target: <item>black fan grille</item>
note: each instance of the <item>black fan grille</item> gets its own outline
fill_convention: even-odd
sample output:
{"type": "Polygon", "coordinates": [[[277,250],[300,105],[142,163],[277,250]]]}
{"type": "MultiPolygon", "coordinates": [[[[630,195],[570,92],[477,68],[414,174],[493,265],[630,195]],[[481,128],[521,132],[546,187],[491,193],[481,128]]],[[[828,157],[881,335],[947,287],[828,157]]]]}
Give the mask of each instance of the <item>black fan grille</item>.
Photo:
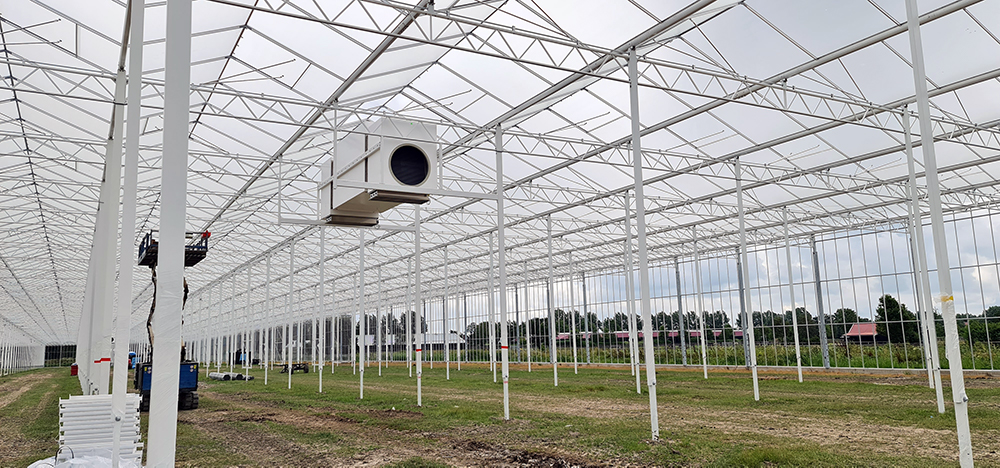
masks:
{"type": "Polygon", "coordinates": [[[409,145],[404,145],[394,150],[390,158],[389,165],[393,176],[401,183],[405,185],[415,186],[424,182],[427,178],[429,174],[429,162],[427,156],[419,148],[409,145]]]}

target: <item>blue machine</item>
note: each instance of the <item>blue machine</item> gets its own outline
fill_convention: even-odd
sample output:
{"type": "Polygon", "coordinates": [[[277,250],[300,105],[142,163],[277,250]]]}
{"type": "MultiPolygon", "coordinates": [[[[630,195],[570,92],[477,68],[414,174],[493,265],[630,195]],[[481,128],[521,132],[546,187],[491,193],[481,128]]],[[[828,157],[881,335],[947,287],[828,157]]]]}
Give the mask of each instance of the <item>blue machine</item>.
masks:
{"type": "MultiPolygon", "coordinates": [[[[190,361],[180,362],[180,372],[178,402],[178,409],[182,410],[197,409],[199,402],[197,391],[198,383],[198,363],[190,361]]],[[[142,400],[140,404],[140,411],[149,411],[152,371],[152,363],[144,363],[138,365],[134,379],[134,388],[142,393],[142,400]]]]}

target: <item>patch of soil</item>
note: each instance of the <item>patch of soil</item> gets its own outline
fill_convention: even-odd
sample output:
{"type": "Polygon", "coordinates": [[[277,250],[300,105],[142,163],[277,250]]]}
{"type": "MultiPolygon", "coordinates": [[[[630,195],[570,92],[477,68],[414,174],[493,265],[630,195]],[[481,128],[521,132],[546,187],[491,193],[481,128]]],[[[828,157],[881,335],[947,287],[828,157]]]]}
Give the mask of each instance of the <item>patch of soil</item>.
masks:
{"type": "MultiPolygon", "coordinates": [[[[324,466],[375,467],[419,457],[458,467],[575,467],[586,468],[608,466],[582,458],[580,454],[561,453],[558,448],[523,450],[500,443],[486,443],[483,439],[498,440],[509,427],[480,426],[458,438],[452,433],[412,433],[369,426],[333,413],[319,411],[312,413],[269,405],[266,409],[257,408],[256,402],[248,403],[242,396],[202,391],[199,397],[226,401],[230,409],[180,412],[180,422],[193,425],[205,435],[218,440],[261,465],[276,466],[324,466]],[[314,444],[299,444],[267,431],[247,431],[232,422],[275,423],[296,427],[304,432],[327,432],[341,436],[340,440],[314,444]]],[[[422,418],[421,412],[355,408],[350,413],[370,414],[382,418],[422,418]]],[[[515,425],[529,422],[521,420],[511,423],[515,425]]]]}
{"type": "Polygon", "coordinates": [[[22,395],[28,391],[38,383],[43,380],[47,379],[48,375],[40,373],[33,373],[21,376],[4,383],[0,387],[0,410],[16,400],[22,395]]]}

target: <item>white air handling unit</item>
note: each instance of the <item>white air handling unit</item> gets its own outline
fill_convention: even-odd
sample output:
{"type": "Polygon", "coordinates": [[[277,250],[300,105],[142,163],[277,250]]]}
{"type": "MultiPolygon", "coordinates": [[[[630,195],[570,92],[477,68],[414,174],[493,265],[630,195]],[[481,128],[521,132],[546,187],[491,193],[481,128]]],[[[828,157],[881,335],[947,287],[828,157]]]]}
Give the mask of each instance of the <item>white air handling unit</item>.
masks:
{"type": "Polygon", "coordinates": [[[327,224],[359,226],[372,226],[378,224],[378,214],[403,203],[420,204],[429,202],[429,195],[424,189],[437,187],[437,161],[436,125],[394,118],[384,118],[374,123],[362,124],[338,142],[337,156],[323,163],[320,189],[320,219],[327,224]]]}

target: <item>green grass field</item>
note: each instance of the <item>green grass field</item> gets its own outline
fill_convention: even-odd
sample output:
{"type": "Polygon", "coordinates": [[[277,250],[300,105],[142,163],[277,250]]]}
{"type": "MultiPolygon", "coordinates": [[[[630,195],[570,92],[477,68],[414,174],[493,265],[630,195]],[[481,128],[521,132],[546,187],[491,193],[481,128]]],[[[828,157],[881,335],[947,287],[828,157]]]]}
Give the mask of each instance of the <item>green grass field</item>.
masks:
{"type": "MultiPolygon", "coordinates": [[[[957,466],[953,414],[937,414],[933,394],[919,377],[830,375],[807,375],[807,382],[799,384],[792,374],[762,374],[760,402],[754,402],[749,374],[741,372],[712,372],[706,381],[699,372],[668,370],[658,372],[658,400],[661,440],[651,442],[647,394],[638,394],[628,368],[583,368],[574,376],[571,366],[559,368],[559,387],[553,387],[552,368],[511,371],[511,421],[502,420],[502,389],[486,366],[465,366],[459,373],[453,364],[450,381],[446,381],[442,364],[424,370],[423,407],[416,407],[415,383],[404,366],[388,367],[380,377],[374,366],[365,371],[365,399],[359,400],[358,379],[349,366],[338,366],[334,376],[326,369],[323,394],[318,393],[318,373],[293,374],[291,391],[287,388],[288,375],[271,372],[265,387],[262,370],[253,370],[256,381],[204,382],[201,389],[201,409],[179,413],[177,466],[395,466],[400,467],[499,466],[957,466]]],[[[22,466],[56,451],[57,398],[78,390],[77,380],[64,369],[47,369],[0,378],[0,389],[32,386],[0,410],[0,466],[22,466]]],[[[979,466],[1000,466],[1000,380],[970,378],[968,391],[976,460],[979,466]]]]}

